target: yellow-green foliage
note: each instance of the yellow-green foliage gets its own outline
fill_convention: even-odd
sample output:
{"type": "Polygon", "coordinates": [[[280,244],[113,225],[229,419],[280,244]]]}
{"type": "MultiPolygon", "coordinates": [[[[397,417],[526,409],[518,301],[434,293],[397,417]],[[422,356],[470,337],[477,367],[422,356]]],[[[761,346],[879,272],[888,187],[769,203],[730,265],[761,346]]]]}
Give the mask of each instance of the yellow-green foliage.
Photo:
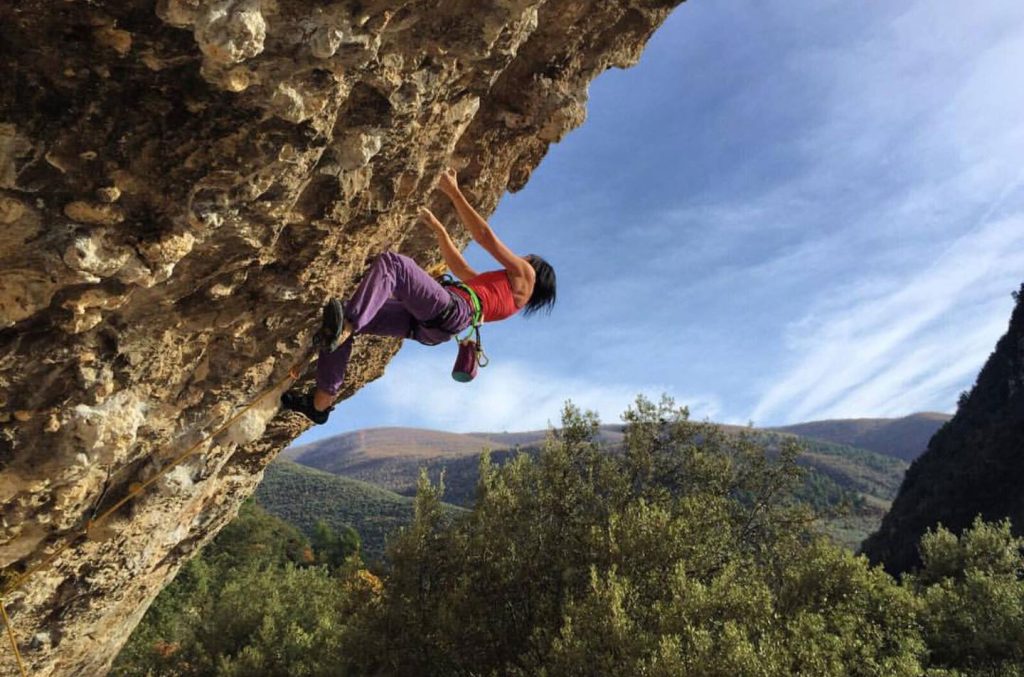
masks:
{"type": "MultiPolygon", "coordinates": [[[[1012,537],[1008,525],[979,523],[959,538],[941,529],[923,538],[924,569],[901,583],[815,532],[812,518],[791,497],[800,476],[791,447],[767,456],[758,441],[692,422],[669,401],[656,404],[641,399],[629,413],[625,452],[608,455],[596,445],[596,417],[567,406],[562,427],[536,459],[522,454],[498,469],[482,458],[474,510],[453,517],[442,505],[443,488],[421,476],[412,523],[393,541],[383,582],[359,567],[357,557],[340,566],[303,568],[278,551],[275,563],[260,558],[268,549],[234,534],[233,548],[253,555],[253,564],[213,551],[185,569],[185,582],[168,600],[161,597],[119,661],[115,674],[328,675],[698,676],[702,677],[863,676],[1021,676],[1024,663],[1024,591],[1021,541],[1012,537]]],[[[326,532],[317,537],[323,549],[344,548],[344,539],[326,532]]],[[[273,529],[253,528],[250,532],[269,536],[273,529]]],[[[343,552],[325,558],[336,566],[343,552]]]]}
{"type": "Polygon", "coordinates": [[[483,460],[477,503],[471,515],[447,527],[440,518],[438,490],[422,484],[415,523],[393,545],[394,566],[379,606],[352,620],[368,642],[354,658],[354,671],[372,674],[665,675],[920,675],[925,650],[916,624],[914,597],[885,574],[812,533],[808,514],[785,500],[799,476],[790,448],[772,462],[751,439],[724,435],[711,426],[692,423],[668,401],[658,405],[642,400],[626,416],[629,427],[625,454],[616,457],[601,453],[594,442],[597,420],[568,406],[563,428],[535,462],[524,456],[497,470],[483,460]]]}
{"type": "Polygon", "coordinates": [[[921,540],[922,568],[916,575],[907,576],[907,585],[919,594],[921,627],[935,666],[961,669],[963,675],[1024,676],[1024,584],[1020,581],[1024,570],[1024,539],[1013,537],[1008,521],[988,525],[977,518],[971,529],[958,538],[942,527],[925,535],[921,540]]]}

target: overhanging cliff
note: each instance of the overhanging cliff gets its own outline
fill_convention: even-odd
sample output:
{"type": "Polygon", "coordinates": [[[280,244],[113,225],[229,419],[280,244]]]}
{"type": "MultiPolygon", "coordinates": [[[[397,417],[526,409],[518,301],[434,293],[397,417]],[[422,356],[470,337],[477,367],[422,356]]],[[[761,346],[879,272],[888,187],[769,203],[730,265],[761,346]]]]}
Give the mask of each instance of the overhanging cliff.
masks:
{"type": "MultiPolygon", "coordinates": [[[[66,551],[3,598],[31,675],[96,674],[104,671],[153,598],[183,562],[229,521],[275,454],[305,427],[301,419],[278,411],[274,393],[129,503],[89,539],[81,535],[86,520],[209,434],[285,375],[308,341],[324,298],[351,290],[373,255],[393,247],[429,265],[440,258],[428,235],[413,225],[418,206],[429,204],[453,222],[431,190],[442,166],[454,164],[470,197],[488,214],[505,191],[522,188],[549,146],[584,120],[587,84],[605,69],[635,64],[648,37],[678,2],[674,0],[505,0],[448,2],[248,0],[75,1],[25,0],[0,5],[0,465],[0,564],[6,584],[62,546],[66,551]]],[[[380,375],[398,346],[393,340],[359,339],[344,397],[380,375]]],[[[16,673],[15,658],[3,643],[0,674],[16,673]]]]}

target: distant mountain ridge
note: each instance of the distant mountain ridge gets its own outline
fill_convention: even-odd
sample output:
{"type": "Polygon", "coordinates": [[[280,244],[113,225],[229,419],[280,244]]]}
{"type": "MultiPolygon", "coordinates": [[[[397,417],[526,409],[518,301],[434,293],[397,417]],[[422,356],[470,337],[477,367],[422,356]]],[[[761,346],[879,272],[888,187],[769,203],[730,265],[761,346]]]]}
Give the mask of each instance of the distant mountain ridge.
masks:
{"type": "Polygon", "coordinates": [[[921,412],[897,418],[833,419],[769,428],[776,431],[792,433],[802,437],[812,438],[865,449],[911,462],[924,452],[930,439],[943,424],[951,419],[952,415],[935,412],[921,412]]]}
{"type": "MultiPolygon", "coordinates": [[[[285,450],[280,457],[329,472],[336,473],[364,462],[382,462],[386,459],[420,459],[457,458],[479,454],[485,448],[493,452],[540,445],[549,431],[541,430],[508,433],[480,432],[462,433],[403,427],[381,427],[354,431],[285,450]]],[[[779,432],[864,449],[906,461],[912,460],[924,451],[930,438],[951,416],[943,413],[923,412],[897,418],[847,419],[815,421],[759,430],[779,432]]],[[[623,440],[623,425],[605,425],[600,428],[603,442],[614,444],[623,440]]],[[[737,426],[726,426],[734,430],[744,430],[737,426]]]]}
{"type": "MultiPolygon", "coordinates": [[[[925,446],[923,435],[938,428],[946,418],[939,414],[917,414],[899,419],[874,419],[822,421],[775,429],[750,429],[738,426],[722,426],[731,433],[752,432],[768,449],[776,449],[786,440],[797,436],[807,449],[798,461],[814,475],[805,480],[803,497],[830,504],[835,501],[853,500],[858,506],[843,524],[836,527],[838,537],[851,548],[877,527],[895,495],[907,466],[906,457],[914,457],[925,446]],[[849,439],[866,439],[879,448],[892,450],[890,455],[838,441],[849,439]],[[816,436],[799,435],[797,431],[804,428],[814,432],[816,436]]],[[[355,431],[287,450],[285,457],[302,465],[335,475],[365,482],[403,496],[412,496],[421,467],[435,481],[445,472],[445,501],[468,508],[474,499],[479,455],[485,448],[491,452],[493,462],[502,464],[519,450],[533,454],[543,443],[549,431],[455,433],[423,429],[390,427],[355,431]]],[[[602,425],[599,436],[610,452],[620,447],[624,439],[624,425],[602,425]]]]}
{"type": "Polygon", "coordinates": [[[484,435],[478,436],[474,433],[455,433],[426,429],[399,427],[381,427],[354,431],[297,447],[290,447],[281,454],[284,459],[295,460],[301,457],[311,460],[317,458],[328,448],[332,454],[356,455],[364,453],[373,458],[402,457],[456,457],[470,453],[479,453],[480,449],[493,443],[484,435]]]}
{"type": "MultiPolygon", "coordinates": [[[[427,429],[396,427],[381,427],[354,431],[285,450],[280,456],[307,466],[338,474],[364,463],[386,463],[391,459],[403,462],[413,459],[451,459],[478,455],[485,449],[497,452],[523,447],[533,447],[542,444],[549,431],[542,430],[508,433],[456,433],[427,429]]],[[[623,425],[607,425],[601,427],[601,441],[614,444],[622,441],[623,425]]]]}

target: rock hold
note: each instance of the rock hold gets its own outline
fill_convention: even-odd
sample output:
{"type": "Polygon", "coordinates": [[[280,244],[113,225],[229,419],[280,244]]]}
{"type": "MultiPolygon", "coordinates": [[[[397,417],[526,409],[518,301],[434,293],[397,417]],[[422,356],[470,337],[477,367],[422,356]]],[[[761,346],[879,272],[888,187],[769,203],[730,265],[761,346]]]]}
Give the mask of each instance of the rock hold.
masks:
{"type": "Polygon", "coordinates": [[[195,18],[194,34],[196,42],[208,60],[217,64],[235,64],[258,55],[263,51],[266,34],[266,23],[260,9],[260,0],[213,0],[204,3],[195,18]]]}
{"type": "Polygon", "coordinates": [[[90,274],[97,278],[108,277],[117,272],[128,260],[130,256],[129,250],[123,247],[112,244],[106,236],[106,230],[94,230],[88,234],[79,236],[68,246],[63,255],[63,261],[74,270],[90,274]]]}
{"type": "Polygon", "coordinates": [[[139,428],[143,425],[148,407],[145,401],[133,392],[126,390],[118,393],[99,406],[78,405],[71,410],[63,423],[68,435],[68,448],[86,452],[98,463],[109,465],[124,461],[136,441],[139,428]]]}
{"type": "Polygon", "coordinates": [[[16,199],[0,195],[0,224],[11,224],[19,220],[25,210],[24,205],[16,199]]]}
{"type": "Polygon", "coordinates": [[[375,155],[381,150],[384,136],[381,132],[360,131],[338,143],[337,156],[341,168],[348,171],[354,170],[366,166],[375,155]]]}
{"type": "Polygon", "coordinates": [[[80,223],[98,225],[114,225],[124,220],[124,215],[121,209],[111,204],[102,203],[100,204],[83,201],[74,201],[65,206],[64,212],[67,217],[80,223]]]}
{"type": "Polygon", "coordinates": [[[112,49],[121,56],[126,56],[131,49],[132,43],[132,35],[127,31],[108,26],[97,29],[94,34],[98,43],[103,46],[112,49]]]}

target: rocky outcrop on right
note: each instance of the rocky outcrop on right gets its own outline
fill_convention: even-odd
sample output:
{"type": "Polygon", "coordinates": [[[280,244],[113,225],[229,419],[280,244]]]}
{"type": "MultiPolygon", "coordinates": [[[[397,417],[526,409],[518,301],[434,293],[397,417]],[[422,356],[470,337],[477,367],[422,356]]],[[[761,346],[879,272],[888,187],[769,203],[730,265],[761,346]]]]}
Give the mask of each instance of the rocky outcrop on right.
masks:
{"type": "Polygon", "coordinates": [[[1007,332],[1000,340],[979,375],[973,388],[962,396],[956,415],[935,434],[926,451],[908,470],[898,495],[879,530],[864,542],[862,550],[875,563],[881,563],[894,575],[914,569],[920,562],[917,546],[921,536],[929,529],[941,524],[957,533],[963,530],[979,515],[986,520],[1011,519],[1016,534],[1024,534],[1024,493],[1020,490],[1024,475],[1024,289],[1024,284],[1014,296],[1016,301],[1007,332]]]}

